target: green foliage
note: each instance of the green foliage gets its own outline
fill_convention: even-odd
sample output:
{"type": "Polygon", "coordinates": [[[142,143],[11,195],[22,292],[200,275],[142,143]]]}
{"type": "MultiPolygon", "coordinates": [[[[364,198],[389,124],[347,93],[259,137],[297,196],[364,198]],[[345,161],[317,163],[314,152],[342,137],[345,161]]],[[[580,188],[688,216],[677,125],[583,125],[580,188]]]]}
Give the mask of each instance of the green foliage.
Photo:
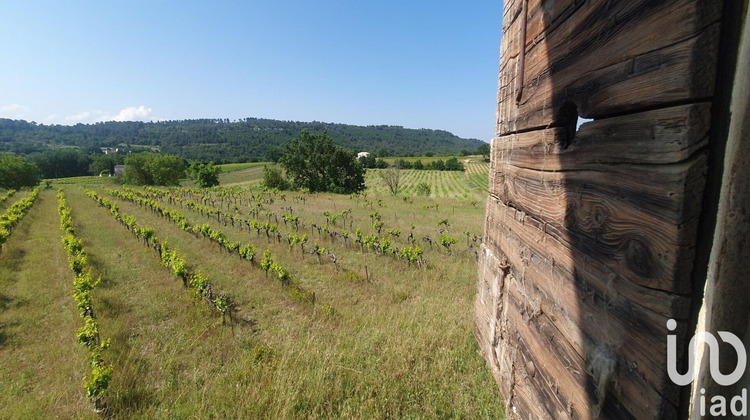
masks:
{"type": "Polygon", "coordinates": [[[268,148],[265,153],[265,160],[275,163],[278,163],[282,156],[283,155],[283,151],[281,147],[279,147],[274,146],[268,148]]]}
{"type": "Polygon", "coordinates": [[[464,165],[457,160],[458,159],[454,157],[449,159],[445,162],[445,170],[448,171],[459,171],[463,172],[464,170],[464,165]]]}
{"type": "Polygon", "coordinates": [[[365,168],[370,169],[384,169],[389,167],[388,163],[382,159],[378,159],[372,154],[358,158],[358,162],[365,168]]]}
{"type": "Polygon", "coordinates": [[[171,264],[173,271],[174,275],[179,278],[184,278],[188,276],[187,264],[185,260],[181,258],[174,251],[170,258],[171,264]]]}
{"type": "Polygon", "coordinates": [[[188,177],[194,180],[199,188],[208,188],[219,185],[218,175],[221,171],[221,167],[215,166],[213,162],[209,162],[208,164],[199,163],[195,163],[190,166],[187,171],[188,177]]]}
{"type": "Polygon", "coordinates": [[[86,347],[91,348],[98,346],[98,341],[99,337],[98,326],[96,322],[93,318],[89,317],[84,317],[84,326],[80,328],[76,334],[77,341],[82,344],[86,347]]]}
{"type": "Polygon", "coordinates": [[[0,249],[8,238],[15,227],[27,213],[36,200],[40,191],[40,187],[36,187],[29,195],[13,204],[4,214],[0,215],[0,249]]]}
{"type": "Polygon", "coordinates": [[[417,245],[412,246],[407,246],[400,249],[398,253],[398,257],[406,259],[409,265],[421,262],[422,252],[421,248],[417,245]]]}
{"type": "Polygon", "coordinates": [[[294,186],[298,188],[308,188],[310,192],[331,192],[345,194],[364,190],[364,169],[356,160],[353,152],[346,150],[334,145],[333,140],[326,132],[311,134],[308,130],[303,130],[299,138],[286,145],[280,162],[285,169],[294,186]]]}
{"type": "Polygon", "coordinates": [[[286,190],[290,189],[290,185],[289,181],[285,178],[282,172],[279,168],[264,166],[263,171],[263,180],[261,185],[266,188],[273,189],[286,190]]]}
{"type": "Polygon", "coordinates": [[[137,139],[138,143],[150,147],[158,147],[161,153],[174,154],[189,160],[220,163],[269,160],[275,162],[280,156],[274,150],[282,147],[304,128],[317,133],[327,129],[336,143],[355,152],[371,149],[375,143],[393,156],[419,156],[428,150],[444,155],[455,155],[462,149],[472,150],[481,144],[481,140],[460,138],[446,131],[425,129],[408,129],[398,126],[360,126],[314,122],[299,122],[252,118],[234,122],[224,119],[203,119],[146,123],[142,122],[109,122],[69,126],[33,124],[29,122],[0,119],[0,138],[6,139],[0,145],[0,150],[24,154],[43,152],[53,147],[60,151],[59,145],[80,147],[86,154],[104,147],[126,149],[135,153],[139,150],[134,146],[125,146],[137,139]]]}
{"type": "Polygon", "coordinates": [[[125,159],[125,176],[128,182],[140,185],[178,185],[180,180],[185,176],[186,164],[184,160],[173,155],[161,155],[150,153],[129,154],[125,159]]]}
{"type": "Polygon", "coordinates": [[[457,239],[453,237],[448,236],[446,233],[441,233],[440,240],[441,245],[447,249],[450,253],[451,248],[451,244],[452,245],[457,243],[457,239]]]}
{"type": "Polygon", "coordinates": [[[80,176],[89,174],[89,168],[92,162],[92,157],[88,154],[76,149],[66,148],[48,150],[43,153],[30,155],[29,159],[37,165],[41,171],[44,178],[58,178],[80,176]]]}
{"type": "Polygon", "coordinates": [[[429,196],[431,193],[431,189],[430,185],[425,182],[420,182],[416,187],[415,191],[417,195],[422,196],[429,196]]]}
{"type": "Polygon", "coordinates": [[[23,157],[4,154],[0,154],[0,188],[9,189],[19,189],[23,187],[31,187],[37,185],[40,180],[41,172],[36,164],[27,162],[23,157]]]}
{"type": "Polygon", "coordinates": [[[273,261],[270,249],[266,249],[263,254],[263,256],[261,262],[261,267],[264,271],[268,272],[271,268],[273,263],[273,261]]]}
{"type": "Polygon", "coordinates": [[[196,290],[203,294],[207,287],[209,283],[207,277],[200,272],[195,272],[190,278],[190,285],[196,290]]]}
{"type": "Polygon", "coordinates": [[[229,307],[229,303],[228,299],[225,295],[221,295],[215,299],[214,303],[217,309],[222,313],[226,313],[229,307]]]}
{"type": "Polygon", "coordinates": [[[490,150],[491,152],[490,144],[486,143],[483,142],[482,144],[477,147],[476,152],[477,154],[482,155],[485,159],[489,159],[490,157],[490,150]]]}
{"type": "Polygon", "coordinates": [[[239,254],[244,258],[250,261],[253,261],[255,254],[255,249],[253,244],[247,244],[245,245],[240,247],[239,250],[239,254]]]}
{"type": "Polygon", "coordinates": [[[84,387],[88,398],[97,403],[99,399],[106,395],[106,392],[109,384],[112,378],[113,370],[112,366],[105,364],[97,350],[92,354],[90,364],[92,369],[90,374],[84,377],[84,387]]]}

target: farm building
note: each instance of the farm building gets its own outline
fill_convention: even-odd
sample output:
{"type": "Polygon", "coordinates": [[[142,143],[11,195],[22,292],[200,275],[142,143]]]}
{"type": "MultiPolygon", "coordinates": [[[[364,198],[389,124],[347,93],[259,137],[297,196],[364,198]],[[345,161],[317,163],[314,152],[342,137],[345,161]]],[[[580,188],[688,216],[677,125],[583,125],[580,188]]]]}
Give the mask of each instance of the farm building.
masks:
{"type": "Polygon", "coordinates": [[[359,152],[357,155],[357,159],[363,158],[367,158],[371,155],[370,154],[369,152],[359,152]]]}
{"type": "Polygon", "coordinates": [[[747,1],[672,0],[588,1],[506,0],[504,4],[496,131],[491,147],[490,190],[485,222],[485,240],[480,257],[474,333],[503,395],[509,418],[532,419],[649,418],[698,418],[715,397],[726,401],[725,412],[730,413],[729,401],[750,387],[747,373],[738,381],[722,381],[711,365],[720,357],[725,376],[741,363],[750,335],[750,277],[748,248],[749,139],[750,34],[747,29],[747,1]],[[728,331],[744,340],[744,350],[740,345],[698,346],[694,365],[688,344],[696,331],[728,331]],[[675,380],[675,369],[691,382],[675,380]],[[578,128],[579,118],[592,119],[578,128]]]}
{"type": "Polygon", "coordinates": [[[114,168],[114,175],[117,176],[123,175],[125,171],[125,165],[115,165],[114,168]]]}

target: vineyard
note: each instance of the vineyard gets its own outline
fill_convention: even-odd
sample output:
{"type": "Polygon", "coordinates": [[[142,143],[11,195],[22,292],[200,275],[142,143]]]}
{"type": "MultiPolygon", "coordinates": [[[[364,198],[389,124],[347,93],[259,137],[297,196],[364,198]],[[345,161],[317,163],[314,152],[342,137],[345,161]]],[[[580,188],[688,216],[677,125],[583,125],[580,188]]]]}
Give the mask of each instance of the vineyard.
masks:
{"type": "Polygon", "coordinates": [[[498,392],[473,340],[470,310],[475,291],[476,263],[483,224],[483,193],[486,189],[487,164],[468,162],[466,172],[404,171],[404,191],[396,197],[380,188],[375,171],[368,171],[368,191],[350,196],[266,191],[257,188],[259,165],[221,174],[224,186],[212,189],[132,187],[95,182],[61,183],[53,188],[10,194],[1,210],[12,220],[0,256],[0,376],[0,416],[4,418],[33,417],[99,417],[198,418],[435,417],[501,418],[498,392]],[[432,192],[424,197],[413,192],[419,183],[429,183],[432,192]]]}
{"type": "MultiPolygon", "coordinates": [[[[468,201],[484,201],[488,193],[488,180],[489,164],[475,159],[468,159],[464,162],[465,172],[449,172],[429,170],[415,170],[411,169],[401,170],[401,187],[399,191],[400,195],[415,196],[419,195],[419,185],[423,183],[430,187],[429,197],[436,198],[450,198],[468,201]]],[[[389,194],[389,190],[379,174],[381,170],[375,169],[367,171],[366,182],[368,190],[376,194],[384,195],[389,194]]]]}

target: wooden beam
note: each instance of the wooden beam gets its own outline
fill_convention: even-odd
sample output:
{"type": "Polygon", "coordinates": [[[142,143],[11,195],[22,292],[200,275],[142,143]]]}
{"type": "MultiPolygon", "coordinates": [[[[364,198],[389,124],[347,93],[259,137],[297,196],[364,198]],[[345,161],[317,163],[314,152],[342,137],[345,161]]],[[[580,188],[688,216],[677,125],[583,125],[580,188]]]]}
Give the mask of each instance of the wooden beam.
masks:
{"type": "MultiPolygon", "coordinates": [[[[497,127],[495,132],[499,135],[557,124],[556,115],[564,101],[575,102],[581,115],[594,118],[626,112],[639,108],[663,106],[690,99],[706,98],[712,95],[715,73],[720,3],[689,0],[658,2],[641,0],[628,2],[593,1],[583,6],[568,5],[564,10],[574,11],[550,32],[543,35],[527,31],[527,48],[524,84],[524,101],[516,106],[517,48],[513,46],[515,36],[504,36],[501,47],[502,60],[499,81],[497,127]],[[606,14],[616,18],[608,20],[600,19],[606,14]],[[625,30],[629,36],[621,36],[625,30]]],[[[529,28],[543,28],[544,16],[530,17],[529,28]]],[[[508,29],[512,33],[520,23],[514,21],[508,29]]]]}

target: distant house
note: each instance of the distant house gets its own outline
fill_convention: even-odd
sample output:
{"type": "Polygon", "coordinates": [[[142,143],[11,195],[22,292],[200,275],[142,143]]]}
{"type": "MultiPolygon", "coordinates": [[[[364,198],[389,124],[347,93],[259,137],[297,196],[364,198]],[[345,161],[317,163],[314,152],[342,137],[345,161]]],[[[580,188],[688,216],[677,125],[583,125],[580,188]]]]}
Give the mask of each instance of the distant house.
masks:
{"type": "Polygon", "coordinates": [[[125,165],[115,165],[114,170],[114,175],[117,176],[123,175],[125,171],[125,165]]]}
{"type": "Polygon", "coordinates": [[[371,155],[370,154],[369,152],[359,152],[357,155],[357,159],[363,158],[367,158],[371,155]]]}

